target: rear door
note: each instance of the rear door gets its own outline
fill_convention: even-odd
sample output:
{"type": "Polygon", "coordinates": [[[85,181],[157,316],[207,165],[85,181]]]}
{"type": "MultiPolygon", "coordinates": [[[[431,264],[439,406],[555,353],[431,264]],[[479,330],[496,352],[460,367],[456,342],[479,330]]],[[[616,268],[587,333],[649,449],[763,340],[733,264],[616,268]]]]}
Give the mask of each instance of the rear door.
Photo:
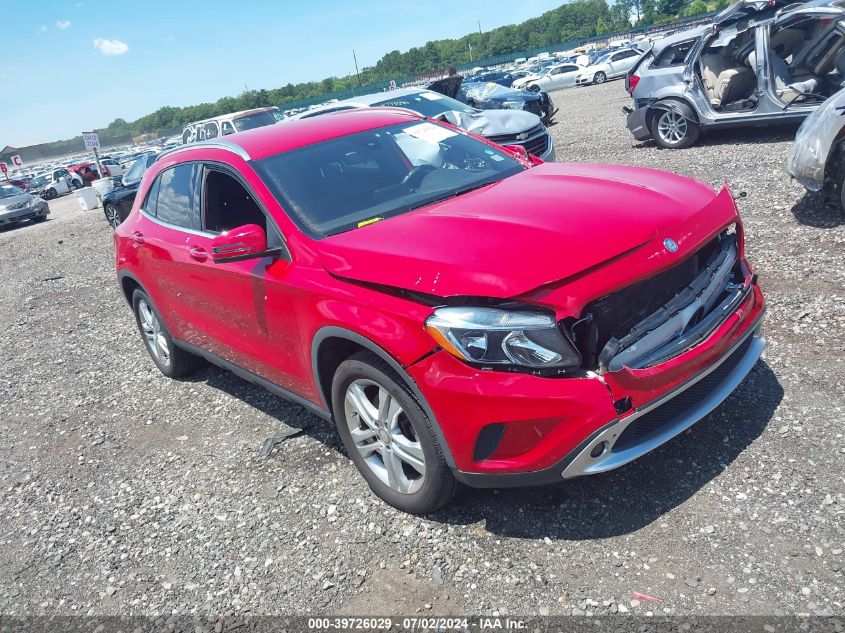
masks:
{"type": "Polygon", "coordinates": [[[141,211],[144,221],[133,227],[131,237],[136,247],[138,260],[143,266],[150,293],[171,333],[176,338],[184,340],[197,325],[192,321],[192,308],[189,302],[190,269],[187,262],[186,247],[189,237],[197,233],[199,224],[199,194],[201,167],[198,163],[182,163],[164,170],[157,175],[141,206],[141,211]]]}

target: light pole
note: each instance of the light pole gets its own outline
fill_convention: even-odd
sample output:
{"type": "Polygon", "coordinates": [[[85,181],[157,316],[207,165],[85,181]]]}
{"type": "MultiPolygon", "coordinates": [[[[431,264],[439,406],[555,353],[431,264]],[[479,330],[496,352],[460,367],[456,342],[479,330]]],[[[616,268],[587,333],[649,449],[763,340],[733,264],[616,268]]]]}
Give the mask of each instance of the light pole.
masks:
{"type": "Polygon", "coordinates": [[[472,63],[473,61],[472,46],[470,42],[468,42],[469,51],[470,57],[470,62],[472,63]]]}

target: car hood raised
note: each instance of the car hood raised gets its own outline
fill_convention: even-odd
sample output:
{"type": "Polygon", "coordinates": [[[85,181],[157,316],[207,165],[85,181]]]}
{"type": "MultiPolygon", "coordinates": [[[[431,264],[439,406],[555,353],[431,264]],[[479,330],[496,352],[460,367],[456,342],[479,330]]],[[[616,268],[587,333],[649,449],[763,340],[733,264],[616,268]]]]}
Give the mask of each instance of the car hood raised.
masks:
{"type": "Polygon", "coordinates": [[[439,296],[514,297],[587,270],[647,244],[670,228],[679,242],[712,227],[715,221],[699,213],[717,196],[709,186],[671,173],[648,169],[606,165],[545,163],[485,188],[319,241],[322,263],[329,272],[339,277],[439,296]]]}
{"type": "Polygon", "coordinates": [[[485,110],[470,114],[453,111],[446,112],[443,116],[448,122],[469,132],[482,136],[494,136],[510,134],[516,134],[527,131],[539,125],[541,121],[537,115],[523,110],[503,109],[501,110],[485,110]]]}

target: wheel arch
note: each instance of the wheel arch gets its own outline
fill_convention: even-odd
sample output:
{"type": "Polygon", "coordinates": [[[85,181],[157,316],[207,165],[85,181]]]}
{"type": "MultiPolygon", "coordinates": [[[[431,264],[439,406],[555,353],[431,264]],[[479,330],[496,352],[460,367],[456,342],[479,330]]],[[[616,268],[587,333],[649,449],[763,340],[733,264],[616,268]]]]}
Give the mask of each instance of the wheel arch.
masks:
{"type": "Polygon", "coordinates": [[[681,97],[663,97],[648,107],[648,123],[650,124],[652,118],[662,111],[673,111],[682,116],[693,123],[700,124],[699,118],[688,101],[681,97]]]}
{"type": "Polygon", "coordinates": [[[386,363],[398,376],[403,381],[428,417],[437,436],[445,458],[450,468],[456,470],[456,465],[437,419],[416,383],[395,358],[371,340],[353,331],[337,326],[326,326],[317,331],[312,340],[311,351],[312,373],[320,400],[320,405],[333,416],[331,397],[332,380],[337,366],[357,351],[364,350],[372,353],[386,363]]]}
{"type": "Polygon", "coordinates": [[[126,271],[120,271],[118,277],[121,289],[125,299],[130,306],[132,305],[132,297],[136,289],[140,289],[149,296],[149,293],[135,276],[126,271]]]}

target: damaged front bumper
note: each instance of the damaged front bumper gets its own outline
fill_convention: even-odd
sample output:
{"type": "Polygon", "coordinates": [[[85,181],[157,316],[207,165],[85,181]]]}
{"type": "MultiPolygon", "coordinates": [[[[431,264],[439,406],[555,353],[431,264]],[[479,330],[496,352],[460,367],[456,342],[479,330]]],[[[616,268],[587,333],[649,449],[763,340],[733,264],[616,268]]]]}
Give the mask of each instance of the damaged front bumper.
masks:
{"type": "Polygon", "coordinates": [[[436,352],[408,369],[427,399],[453,452],[459,480],[476,487],[536,485],[611,470],[638,458],[686,430],[718,406],[741,383],[765,349],[760,327],[765,305],[756,278],[742,259],[737,235],[727,231],[717,238],[700,269],[673,298],[626,330],[629,335],[607,341],[596,361],[603,361],[595,370],[559,377],[479,371],[463,364],[444,351],[436,352]]]}

